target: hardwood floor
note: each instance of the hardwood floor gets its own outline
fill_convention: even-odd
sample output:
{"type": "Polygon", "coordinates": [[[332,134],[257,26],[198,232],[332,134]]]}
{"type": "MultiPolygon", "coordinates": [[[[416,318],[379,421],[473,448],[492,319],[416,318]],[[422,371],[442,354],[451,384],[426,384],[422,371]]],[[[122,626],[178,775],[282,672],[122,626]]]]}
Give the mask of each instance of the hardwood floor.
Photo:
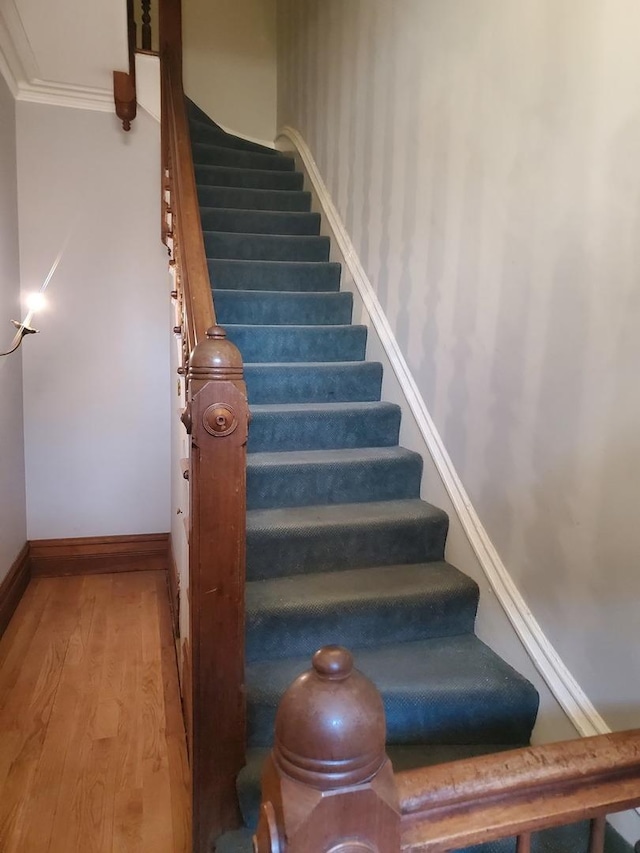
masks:
{"type": "Polygon", "coordinates": [[[58,578],[33,579],[0,643],[0,852],[5,853],[152,853],[186,853],[191,848],[187,761],[165,575],[159,571],[58,578]]]}

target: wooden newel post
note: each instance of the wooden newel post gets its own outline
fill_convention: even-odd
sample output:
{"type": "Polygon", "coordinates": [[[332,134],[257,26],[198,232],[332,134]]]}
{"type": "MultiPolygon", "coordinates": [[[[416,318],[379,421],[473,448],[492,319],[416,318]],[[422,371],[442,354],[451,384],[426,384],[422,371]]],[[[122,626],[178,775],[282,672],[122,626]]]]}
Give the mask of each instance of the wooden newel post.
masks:
{"type": "Polygon", "coordinates": [[[193,851],[209,851],[216,835],[240,824],[234,778],[245,763],[244,633],[244,613],[246,513],[246,450],[249,414],[240,353],[226,338],[224,330],[217,326],[208,329],[206,339],[197,345],[190,356],[188,375],[188,406],[183,419],[191,435],[190,484],[190,633],[192,674],[190,751],[194,788],[193,811],[193,851]]]}
{"type": "Polygon", "coordinates": [[[265,766],[262,782],[262,801],[259,824],[254,840],[254,853],[393,853],[400,850],[400,816],[392,766],[385,752],[385,717],[381,697],[373,684],[353,666],[353,658],[347,650],[338,646],[327,646],[314,654],[312,668],[296,679],[283,696],[276,716],[275,745],[265,766]]]}

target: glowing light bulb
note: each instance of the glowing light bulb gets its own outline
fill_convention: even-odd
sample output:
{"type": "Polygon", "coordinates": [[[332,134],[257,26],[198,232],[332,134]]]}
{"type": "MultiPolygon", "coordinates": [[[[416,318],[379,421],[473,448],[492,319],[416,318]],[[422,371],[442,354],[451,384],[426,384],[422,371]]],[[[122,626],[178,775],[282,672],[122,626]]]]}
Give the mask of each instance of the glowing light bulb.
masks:
{"type": "Polygon", "coordinates": [[[41,310],[46,307],[46,299],[44,294],[40,291],[27,295],[26,304],[27,308],[31,315],[41,310]]]}

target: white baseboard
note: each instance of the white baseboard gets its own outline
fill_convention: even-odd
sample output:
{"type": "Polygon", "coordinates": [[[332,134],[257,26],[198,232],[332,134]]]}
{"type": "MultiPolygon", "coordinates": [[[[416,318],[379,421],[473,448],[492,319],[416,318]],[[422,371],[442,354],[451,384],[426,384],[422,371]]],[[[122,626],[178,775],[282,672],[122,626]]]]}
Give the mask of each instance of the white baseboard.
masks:
{"type": "Polygon", "coordinates": [[[321,206],[323,214],[344,258],[374,328],[383,346],[405,398],[465,532],[485,575],[514,629],[536,668],[580,735],[587,736],[610,733],[609,727],[566,667],[525,602],[491,541],[474,508],[430,415],[379,301],[320,173],[312,154],[302,135],[294,128],[285,125],[277,138],[288,140],[300,156],[321,206]]]}

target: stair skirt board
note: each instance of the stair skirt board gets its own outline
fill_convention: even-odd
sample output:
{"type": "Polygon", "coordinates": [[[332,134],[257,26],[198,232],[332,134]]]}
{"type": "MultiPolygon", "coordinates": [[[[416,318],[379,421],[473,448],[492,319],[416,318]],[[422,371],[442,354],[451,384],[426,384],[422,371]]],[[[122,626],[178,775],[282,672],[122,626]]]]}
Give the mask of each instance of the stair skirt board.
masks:
{"type": "MultiPolygon", "coordinates": [[[[473,634],[478,598],[478,585],[444,560],[448,523],[447,513],[421,500],[422,457],[399,446],[400,408],[381,400],[382,364],[366,360],[367,326],[352,325],[352,296],[340,290],[340,265],[329,261],[329,238],[320,235],[320,221],[291,157],[226,134],[193,105],[189,105],[199,197],[211,280],[220,319],[243,355],[252,422],[249,435],[247,479],[247,662],[248,764],[237,783],[246,829],[224,835],[215,846],[218,851],[249,851],[259,803],[259,768],[272,741],[274,716],[280,697],[292,679],[309,665],[309,656],[320,644],[342,643],[353,649],[357,665],[378,684],[386,709],[389,749],[398,766],[416,766],[528,744],[540,701],[534,687],[473,634]]],[[[578,829],[570,829],[544,850],[571,853],[578,829]]],[[[488,853],[508,853],[515,845],[510,841],[481,848],[488,853]]],[[[617,853],[617,836],[607,849],[617,853]]]]}

